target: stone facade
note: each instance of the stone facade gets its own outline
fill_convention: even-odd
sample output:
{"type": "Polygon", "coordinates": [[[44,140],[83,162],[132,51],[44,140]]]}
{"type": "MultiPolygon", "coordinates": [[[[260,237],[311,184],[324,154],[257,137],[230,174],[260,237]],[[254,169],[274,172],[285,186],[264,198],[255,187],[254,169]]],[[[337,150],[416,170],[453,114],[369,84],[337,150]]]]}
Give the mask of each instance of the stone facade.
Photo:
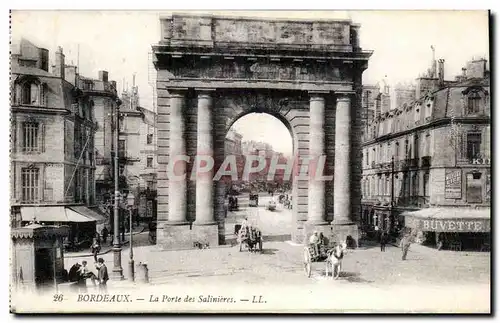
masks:
{"type": "Polygon", "coordinates": [[[95,177],[94,142],[96,127],[93,106],[83,92],[74,86],[75,82],[74,75],[65,75],[64,51],[60,47],[55,54],[55,64],[52,74],[48,72],[48,52],[23,39],[21,46],[14,50],[12,55],[11,94],[11,203],[13,215],[13,226],[18,225],[21,219],[20,214],[20,207],[58,205],[83,205],[91,207],[96,205],[94,182],[95,177]]]}
{"type": "Polygon", "coordinates": [[[154,112],[144,108],[139,105],[138,87],[134,84],[131,90],[122,92],[122,106],[120,110],[120,134],[119,139],[122,143],[121,162],[120,175],[125,179],[127,191],[134,196],[135,200],[134,210],[141,217],[155,217],[156,203],[156,172],[158,167],[156,146],[157,138],[156,128],[157,116],[154,112]]]}
{"type": "MultiPolygon", "coordinates": [[[[304,157],[326,155],[325,175],[336,175],[335,181],[321,182],[295,176],[293,183],[293,240],[301,243],[314,227],[326,232],[330,222],[341,235],[348,233],[357,241],[357,230],[354,222],[360,212],[361,144],[361,75],[372,52],[362,51],[358,43],[358,27],[349,20],[315,21],[284,21],[174,15],[170,18],[161,18],[162,40],[152,47],[156,58],[158,105],[158,222],[157,243],[164,248],[189,247],[191,243],[185,234],[202,218],[203,223],[219,222],[213,228],[222,228],[224,220],[224,181],[213,182],[202,180],[172,180],[167,178],[166,168],[173,157],[180,155],[208,154],[214,157],[216,171],[224,159],[224,141],[228,130],[237,119],[251,112],[263,112],[273,115],[285,124],[293,137],[294,153],[298,167],[302,166],[304,157]],[[213,195],[213,199],[199,200],[200,193],[213,195]],[[210,212],[200,213],[200,207],[211,208],[210,212]]],[[[198,240],[211,239],[212,235],[206,227],[199,232],[198,240]]],[[[176,169],[189,171],[192,164],[176,163],[176,169]]],[[[219,243],[224,243],[224,232],[219,230],[219,243]]]]}
{"type": "MultiPolygon", "coordinates": [[[[491,149],[490,145],[491,121],[489,75],[483,68],[483,74],[474,77],[460,78],[455,82],[445,81],[435,77],[433,84],[428,84],[428,79],[419,78],[417,82],[422,82],[430,89],[415,100],[402,103],[396,108],[382,115],[371,123],[364,134],[363,151],[363,219],[366,224],[388,229],[388,221],[393,223],[398,219],[389,220],[391,212],[391,199],[394,204],[393,213],[398,214],[406,210],[414,210],[426,207],[477,207],[490,205],[491,174],[490,167],[491,149]],[[376,215],[378,222],[373,222],[376,215]],[[394,168],[391,166],[394,158],[394,168]]],[[[423,86],[417,86],[414,91],[419,91],[423,86]]],[[[440,60],[440,65],[445,62],[440,60]]]]}

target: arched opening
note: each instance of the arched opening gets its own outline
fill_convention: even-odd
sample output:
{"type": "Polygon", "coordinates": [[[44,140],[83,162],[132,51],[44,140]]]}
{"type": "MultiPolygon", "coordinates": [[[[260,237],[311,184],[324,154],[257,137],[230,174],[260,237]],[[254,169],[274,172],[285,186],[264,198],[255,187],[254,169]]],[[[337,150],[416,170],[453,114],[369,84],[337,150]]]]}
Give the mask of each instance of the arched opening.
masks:
{"type": "Polygon", "coordinates": [[[236,177],[226,180],[225,202],[227,207],[226,220],[226,241],[236,239],[236,235],[242,223],[246,218],[249,224],[258,228],[267,241],[281,241],[290,240],[293,227],[292,203],[293,189],[293,160],[295,144],[292,128],[282,116],[265,113],[250,112],[238,116],[231,124],[226,134],[224,148],[225,158],[234,158],[236,162],[236,177]],[[288,169],[278,167],[288,165],[288,169]]]}

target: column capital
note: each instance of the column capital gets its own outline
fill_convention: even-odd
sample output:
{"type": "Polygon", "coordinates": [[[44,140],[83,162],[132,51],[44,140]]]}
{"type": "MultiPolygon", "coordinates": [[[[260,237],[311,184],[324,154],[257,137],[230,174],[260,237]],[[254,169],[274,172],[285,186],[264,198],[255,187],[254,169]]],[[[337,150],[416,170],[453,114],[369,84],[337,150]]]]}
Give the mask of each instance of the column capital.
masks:
{"type": "Polygon", "coordinates": [[[216,89],[210,88],[195,88],[195,92],[196,92],[198,98],[212,98],[212,94],[216,91],[216,89]]]}
{"type": "Polygon", "coordinates": [[[308,91],[308,93],[310,97],[310,101],[324,101],[326,95],[330,94],[330,92],[328,91],[308,91]]]}
{"type": "Polygon", "coordinates": [[[168,93],[169,91],[169,95],[172,99],[172,97],[184,97],[186,93],[188,90],[188,88],[183,88],[174,87],[170,88],[167,88],[168,93]]]}
{"type": "Polygon", "coordinates": [[[340,101],[350,101],[352,97],[356,94],[355,91],[343,91],[341,92],[335,92],[335,95],[337,102],[340,101]]]}

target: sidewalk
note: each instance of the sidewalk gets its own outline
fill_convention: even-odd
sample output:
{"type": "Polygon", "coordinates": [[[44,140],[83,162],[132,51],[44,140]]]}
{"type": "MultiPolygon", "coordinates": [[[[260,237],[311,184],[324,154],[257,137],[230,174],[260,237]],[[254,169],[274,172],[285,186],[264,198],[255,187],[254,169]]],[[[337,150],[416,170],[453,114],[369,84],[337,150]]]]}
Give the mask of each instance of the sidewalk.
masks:
{"type": "MultiPolygon", "coordinates": [[[[84,250],[76,252],[65,252],[64,254],[64,258],[73,258],[88,257],[92,257],[93,255],[90,251],[89,249],[85,250],[84,250]]],[[[109,239],[104,243],[102,243],[101,250],[102,251],[98,253],[98,256],[104,255],[112,251],[113,246],[109,244],[111,243],[109,239]]],[[[147,230],[148,229],[147,224],[142,224],[138,227],[134,228],[133,232],[133,236],[141,233],[147,230]]],[[[125,233],[125,240],[122,244],[122,246],[125,246],[129,244],[129,233],[125,233]]]]}

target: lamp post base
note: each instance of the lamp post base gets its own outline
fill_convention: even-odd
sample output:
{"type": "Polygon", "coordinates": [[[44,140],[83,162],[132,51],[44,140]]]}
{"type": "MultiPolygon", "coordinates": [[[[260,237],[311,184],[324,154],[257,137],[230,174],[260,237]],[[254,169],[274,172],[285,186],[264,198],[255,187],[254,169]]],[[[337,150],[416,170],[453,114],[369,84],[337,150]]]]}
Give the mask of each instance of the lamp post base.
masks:
{"type": "Polygon", "coordinates": [[[121,247],[113,247],[113,252],[114,258],[113,256],[114,261],[114,265],[112,271],[111,279],[114,280],[122,280],[124,279],[123,274],[123,270],[121,266],[121,247]]]}
{"type": "Polygon", "coordinates": [[[136,281],[135,280],[134,264],[134,260],[133,259],[129,259],[129,280],[132,282],[136,281]]]}

